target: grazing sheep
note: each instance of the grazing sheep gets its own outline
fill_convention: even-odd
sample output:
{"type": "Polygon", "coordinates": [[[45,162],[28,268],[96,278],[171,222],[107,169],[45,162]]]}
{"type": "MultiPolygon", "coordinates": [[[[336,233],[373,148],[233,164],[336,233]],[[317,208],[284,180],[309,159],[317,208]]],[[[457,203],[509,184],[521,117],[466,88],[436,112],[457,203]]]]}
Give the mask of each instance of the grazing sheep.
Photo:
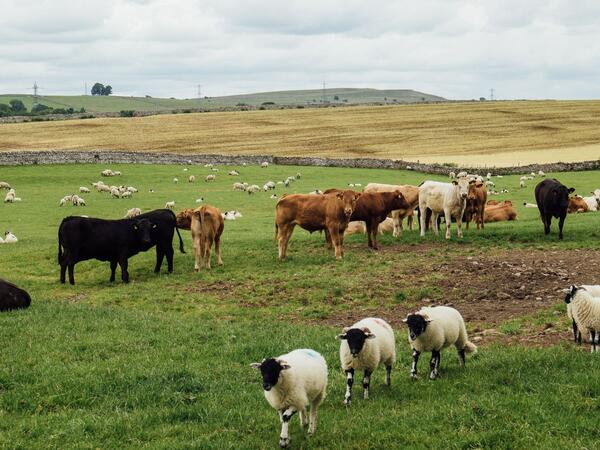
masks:
{"type": "Polygon", "coordinates": [[[194,175],[190,175],[188,178],[188,182],[190,183],[194,183],[196,181],[196,177],[194,175]]]}
{"type": "Polygon", "coordinates": [[[139,192],[137,191],[139,190],[132,186],[130,186],[125,189],[132,194],[139,192]]]}
{"type": "Polygon", "coordinates": [[[252,363],[250,367],[261,371],[265,398],[272,407],[278,411],[282,426],[279,443],[282,448],[286,448],[290,444],[289,431],[289,421],[295,413],[299,412],[300,425],[304,428],[307,424],[307,414],[306,407],[310,404],[310,423],[308,429],[308,434],[314,434],[316,430],[318,408],[326,396],[327,380],[327,365],[325,359],[316,351],[309,349],[298,349],[275,358],[264,359],[261,363],[252,363]]]}
{"type": "Polygon", "coordinates": [[[72,198],[72,202],[73,206],[86,206],[86,204],[84,199],[76,195],[73,195],[72,198]]]}
{"type": "Polygon", "coordinates": [[[124,217],[126,219],[132,218],[142,214],[142,210],[139,208],[133,208],[129,209],[124,217]]]}
{"type": "Polygon", "coordinates": [[[213,164],[211,163],[206,163],[208,164],[204,164],[205,169],[206,168],[210,168],[213,167],[213,164]]]}
{"type": "Polygon", "coordinates": [[[252,194],[260,191],[260,187],[257,185],[251,185],[246,188],[246,191],[249,193],[247,194],[252,194]]]}
{"type": "Polygon", "coordinates": [[[233,176],[239,176],[239,172],[236,170],[232,170],[228,172],[228,175],[233,176]]]}
{"type": "Polygon", "coordinates": [[[236,191],[244,191],[246,190],[246,186],[242,183],[237,182],[233,183],[233,190],[236,191]]]}
{"type": "Polygon", "coordinates": [[[520,183],[520,188],[522,188],[526,187],[525,182],[526,181],[521,180],[520,183]]]}
{"type": "Polygon", "coordinates": [[[90,189],[86,187],[82,186],[80,187],[79,188],[79,192],[82,193],[90,193],[90,189]]]}
{"type": "Polygon", "coordinates": [[[449,172],[449,174],[448,174],[450,179],[456,179],[456,173],[454,172],[449,172]]]}
{"type": "Polygon", "coordinates": [[[203,197],[199,197],[201,198],[197,198],[195,201],[195,203],[202,203],[204,201],[203,197]]]}
{"type": "Polygon", "coordinates": [[[17,309],[24,309],[29,307],[31,303],[31,296],[24,290],[19,288],[15,285],[5,280],[0,279],[0,311],[7,311],[17,309]]]}
{"type": "Polygon", "coordinates": [[[266,190],[272,189],[273,191],[276,187],[276,183],[272,181],[267,181],[269,182],[266,182],[263,188],[266,192],[266,190]],[[266,189],[264,189],[265,188],[266,186],[266,189]]]}
{"type": "Polygon", "coordinates": [[[174,177],[173,179],[173,183],[177,184],[179,181],[177,177],[174,177]]]}
{"type": "Polygon", "coordinates": [[[411,371],[411,376],[414,380],[417,376],[417,366],[419,355],[423,352],[432,352],[430,364],[431,371],[430,376],[432,380],[438,377],[441,357],[440,350],[454,344],[458,352],[461,367],[465,365],[465,354],[475,353],[477,348],[468,338],[464,321],[461,315],[456,309],[445,306],[423,307],[420,311],[409,315],[402,321],[408,325],[408,339],[413,351],[413,361],[411,371]]]}
{"type": "Polygon", "coordinates": [[[167,209],[171,209],[171,210],[175,208],[175,201],[168,201],[167,203],[166,201],[165,208],[167,209]]]}
{"type": "Polygon", "coordinates": [[[489,181],[489,180],[485,182],[486,187],[495,187],[495,183],[493,181],[489,181]]]}
{"type": "Polygon", "coordinates": [[[14,203],[16,198],[16,194],[14,190],[15,189],[10,189],[6,195],[4,201],[6,203],[14,203]]]}
{"type": "Polygon", "coordinates": [[[226,211],[225,213],[221,213],[221,217],[222,216],[224,220],[236,220],[236,218],[234,212],[230,211],[226,211]]]}
{"type": "Polygon", "coordinates": [[[265,161],[266,162],[262,162],[261,164],[261,168],[267,168],[269,165],[269,163],[265,161]]]}
{"type": "MultiPolygon", "coordinates": [[[[581,344],[582,340],[582,336],[581,332],[578,328],[578,326],[572,315],[572,304],[569,302],[567,302],[567,298],[564,299],[567,304],[567,314],[568,318],[572,321],[572,326],[573,332],[574,342],[581,344]]],[[[587,290],[591,295],[596,297],[600,297],[600,285],[581,285],[577,287],[587,290]]],[[[571,293],[571,288],[563,289],[563,290],[567,295],[568,298],[571,293]]]]}
{"type": "Polygon", "coordinates": [[[391,370],[396,358],[394,333],[392,327],[381,318],[366,318],[349,327],[343,328],[343,333],[337,336],[341,341],[340,346],[340,359],[342,368],[345,372],[347,384],[344,402],[348,406],[351,402],[354,370],[364,370],[363,380],[364,400],[369,398],[370,377],[374,370],[382,363],[386,366],[386,376],[385,383],[389,386],[391,382],[391,370]]]}
{"type": "Polygon", "coordinates": [[[205,177],[205,182],[214,181],[216,180],[216,175],[212,174],[210,174],[205,177]]]}
{"type": "Polygon", "coordinates": [[[73,196],[72,195],[68,195],[66,196],[65,196],[60,200],[59,205],[61,207],[68,203],[72,203],[73,196]]]}
{"type": "Polygon", "coordinates": [[[350,221],[344,233],[344,236],[349,236],[355,234],[366,234],[367,230],[366,229],[366,223],[363,221],[350,221]]]}
{"type": "Polygon", "coordinates": [[[0,181],[0,189],[6,189],[10,190],[11,188],[10,184],[6,182],[2,181],[0,181]]]}
{"type": "Polygon", "coordinates": [[[5,232],[4,243],[7,244],[17,243],[18,241],[17,237],[10,231],[7,231],[5,232]]]}
{"type": "Polygon", "coordinates": [[[466,171],[463,171],[459,172],[456,176],[456,178],[465,178],[469,175],[468,174],[466,171]]]}
{"type": "Polygon", "coordinates": [[[101,176],[108,177],[110,177],[115,176],[115,172],[109,169],[106,169],[101,172],[101,176]]]}
{"type": "Polygon", "coordinates": [[[121,176],[121,172],[119,171],[115,171],[113,172],[115,176],[121,176]]]}
{"type": "Polygon", "coordinates": [[[121,193],[118,188],[114,187],[111,187],[110,191],[111,195],[111,197],[115,198],[119,198],[121,197],[121,193]]]}
{"type": "Polygon", "coordinates": [[[547,175],[541,170],[538,171],[538,176],[543,177],[544,177],[547,175]]]}
{"type": "Polygon", "coordinates": [[[270,199],[276,199],[279,197],[275,194],[272,194],[270,197],[270,199]]]}
{"type": "Polygon", "coordinates": [[[111,193],[111,191],[110,187],[103,183],[97,185],[96,188],[98,192],[106,192],[111,193]]]}
{"type": "Polygon", "coordinates": [[[573,322],[574,335],[577,330],[584,330],[590,333],[591,353],[597,352],[596,339],[596,333],[600,332],[600,296],[594,295],[591,291],[596,292],[596,288],[588,290],[586,287],[572,285],[567,290],[565,301],[570,308],[570,312],[573,322]]]}
{"type": "Polygon", "coordinates": [[[536,208],[538,207],[537,204],[530,203],[526,202],[523,203],[523,204],[525,208],[536,208]]]}

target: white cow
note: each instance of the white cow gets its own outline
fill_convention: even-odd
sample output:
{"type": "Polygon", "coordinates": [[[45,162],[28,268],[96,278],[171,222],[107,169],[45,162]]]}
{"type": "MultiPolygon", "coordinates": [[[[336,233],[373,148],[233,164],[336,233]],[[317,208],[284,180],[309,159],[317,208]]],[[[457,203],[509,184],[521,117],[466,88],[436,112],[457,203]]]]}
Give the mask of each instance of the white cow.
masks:
{"type": "Polygon", "coordinates": [[[425,181],[419,188],[419,208],[421,212],[420,221],[422,237],[425,233],[426,209],[429,208],[432,212],[431,218],[435,233],[439,234],[439,229],[437,221],[439,215],[443,213],[445,218],[446,226],[446,239],[450,239],[451,235],[450,229],[452,217],[456,219],[458,237],[463,238],[462,227],[462,219],[466,205],[467,198],[470,184],[475,182],[475,180],[468,181],[466,178],[460,178],[451,183],[447,183],[432,181],[425,181]]]}

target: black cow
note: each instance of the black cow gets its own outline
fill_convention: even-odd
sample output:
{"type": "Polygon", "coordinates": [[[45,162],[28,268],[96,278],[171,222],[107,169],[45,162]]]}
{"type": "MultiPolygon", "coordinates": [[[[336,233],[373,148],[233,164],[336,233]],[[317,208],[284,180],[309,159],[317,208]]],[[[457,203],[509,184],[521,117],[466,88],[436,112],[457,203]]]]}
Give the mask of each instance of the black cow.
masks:
{"type": "Polygon", "coordinates": [[[550,233],[550,228],[552,217],[559,218],[559,239],[563,239],[563,226],[567,214],[569,203],[569,194],[574,192],[575,188],[568,188],[555,179],[545,179],[538,184],[535,189],[535,194],[536,200],[542,221],[544,225],[544,232],[546,235],[550,233]]]}
{"type": "Polygon", "coordinates": [[[24,309],[29,307],[31,303],[31,299],[29,295],[26,291],[19,288],[10,282],[0,279],[0,311],[6,311],[16,309],[24,309]]]}
{"type": "MultiPolygon", "coordinates": [[[[96,259],[110,262],[111,273],[110,282],[114,281],[117,264],[121,265],[122,279],[126,284],[129,280],[128,268],[128,258],[140,252],[144,252],[156,245],[157,249],[157,261],[155,272],[159,272],[165,254],[167,258],[169,272],[173,271],[173,255],[172,238],[174,233],[176,220],[174,213],[168,210],[156,210],[131,219],[111,220],[77,217],[68,217],[63,220],[59,228],[58,237],[58,262],[61,267],[60,281],[65,284],[65,273],[68,267],[70,284],[74,284],[74,265],[78,262],[90,259],[96,259]]],[[[178,232],[180,243],[180,250],[184,252],[182,239],[178,232]]]]}

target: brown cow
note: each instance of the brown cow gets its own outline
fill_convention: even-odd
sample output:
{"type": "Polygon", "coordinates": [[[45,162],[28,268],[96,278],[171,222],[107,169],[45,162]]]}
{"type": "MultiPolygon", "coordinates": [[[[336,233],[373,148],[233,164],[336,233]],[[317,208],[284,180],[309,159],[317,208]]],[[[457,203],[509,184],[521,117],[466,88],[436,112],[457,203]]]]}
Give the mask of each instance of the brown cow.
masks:
{"type": "Polygon", "coordinates": [[[201,265],[209,269],[211,268],[210,262],[212,246],[214,241],[218,265],[223,265],[220,246],[220,239],[224,229],[224,220],[219,209],[209,205],[203,205],[193,211],[190,228],[195,252],[195,270],[199,272],[201,265]]]}
{"type": "Polygon", "coordinates": [[[194,211],[192,208],[186,208],[176,213],[176,224],[177,228],[181,229],[190,230],[192,220],[192,216],[194,211]]]}
{"type": "Polygon", "coordinates": [[[394,229],[393,236],[397,237],[401,236],[403,229],[403,219],[407,217],[407,223],[410,230],[412,230],[414,212],[418,206],[418,195],[419,189],[417,186],[409,185],[398,185],[374,183],[369,183],[364,189],[364,193],[371,192],[392,192],[397,189],[401,191],[410,208],[391,211],[391,216],[394,221],[394,229]]]}
{"type": "MultiPolygon", "coordinates": [[[[377,237],[379,224],[385,220],[392,211],[411,209],[399,188],[391,192],[364,192],[356,202],[356,206],[350,219],[352,221],[364,221],[366,226],[366,231],[368,239],[368,246],[374,249],[378,249],[377,237]]],[[[342,192],[336,189],[329,189],[324,192],[325,195],[342,192]]],[[[329,245],[329,238],[326,233],[329,245]]]]}
{"type": "Polygon", "coordinates": [[[464,220],[466,223],[466,228],[469,229],[469,223],[474,217],[477,227],[477,229],[484,228],[484,211],[486,206],[487,196],[487,191],[485,185],[481,182],[477,182],[469,185],[469,188],[466,205],[464,213],[464,220]]]}
{"type": "Polygon", "coordinates": [[[581,197],[577,196],[569,197],[569,203],[567,213],[582,213],[589,212],[589,206],[585,200],[581,197]]]}
{"type": "Polygon", "coordinates": [[[517,213],[510,201],[505,201],[495,205],[487,205],[484,212],[484,222],[486,223],[502,221],[508,221],[517,220],[517,213]]]}
{"type": "Polygon", "coordinates": [[[331,236],[336,258],[341,259],[343,255],[343,237],[356,203],[361,194],[347,189],[334,195],[298,194],[286,195],[277,202],[276,209],[276,234],[279,250],[279,260],[285,260],[288,243],[294,228],[297,225],[310,232],[325,230],[331,236]]]}

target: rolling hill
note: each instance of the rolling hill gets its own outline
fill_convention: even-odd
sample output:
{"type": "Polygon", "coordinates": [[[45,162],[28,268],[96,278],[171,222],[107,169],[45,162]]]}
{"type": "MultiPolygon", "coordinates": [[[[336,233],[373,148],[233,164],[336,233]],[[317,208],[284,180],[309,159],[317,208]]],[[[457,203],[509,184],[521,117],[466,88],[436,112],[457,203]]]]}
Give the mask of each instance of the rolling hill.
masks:
{"type": "MultiPolygon", "coordinates": [[[[40,103],[55,108],[66,108],[71,107],[77,110],[84,108],[89,112],[117,112],[122,110],[155,111],[195,108],[214,110],[241,105],[258,106],[266,102],[288,106],[323,103],[323,96],[326,102],[349,104],[438,102],[445,101],[445,98],[412,90],[388,90],[349,88],[338,88],[322,90],[299,90],[268,92],[195,99],[184,99],[141,97],[103,96],[42,96],[40,103]]],[[[12,99],[21,99],[29,110],[33,103],[33,96],[21,94],[2,94],[0,98],[0,103],[7,103],[12,99]]]]}

